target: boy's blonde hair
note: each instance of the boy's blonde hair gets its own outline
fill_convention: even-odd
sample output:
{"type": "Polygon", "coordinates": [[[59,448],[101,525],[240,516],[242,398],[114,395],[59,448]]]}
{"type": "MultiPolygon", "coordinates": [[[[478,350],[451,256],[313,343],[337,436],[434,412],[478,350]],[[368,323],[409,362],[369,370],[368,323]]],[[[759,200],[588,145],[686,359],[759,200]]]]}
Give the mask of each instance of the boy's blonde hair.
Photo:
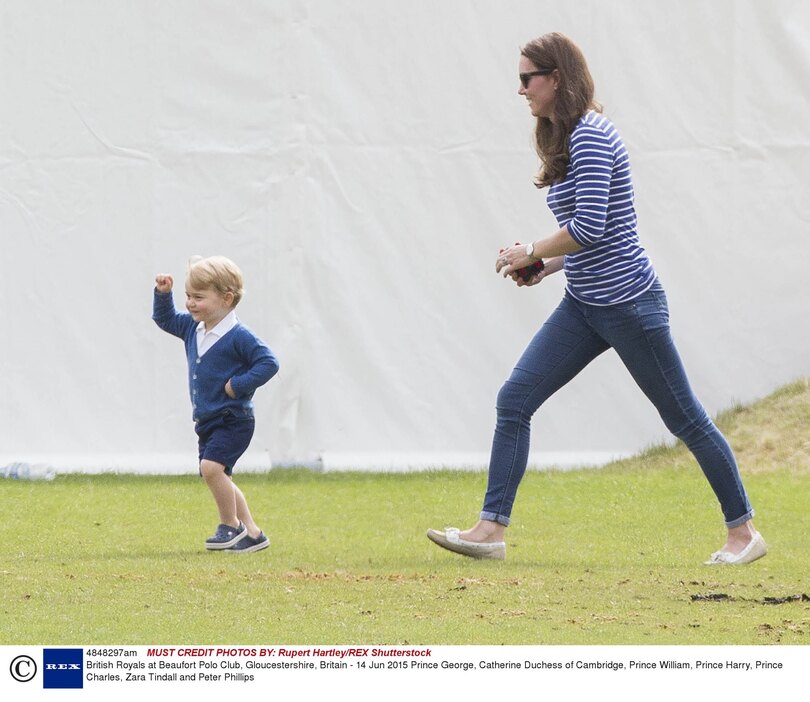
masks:
{"type": "Polygon", "coordinates": [[[213,256],[205,258],[198,256],[193,256],[189,261],[187,273],[187,282],[190,288],[197,290],[214,290],[223,296],[229,292],[234,296],[233,307],[238,304],[244,293],[242,273],[238,266],[225,256],[213,256]]]}

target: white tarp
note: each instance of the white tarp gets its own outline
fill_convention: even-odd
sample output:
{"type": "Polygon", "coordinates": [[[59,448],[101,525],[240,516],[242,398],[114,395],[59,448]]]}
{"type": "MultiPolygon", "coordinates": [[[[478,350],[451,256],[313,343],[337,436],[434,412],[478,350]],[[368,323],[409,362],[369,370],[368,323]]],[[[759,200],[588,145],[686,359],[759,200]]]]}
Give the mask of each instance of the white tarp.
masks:
{"type": "MultiPolygon", "coordinates": [[[[0,220],[2,243],[0,461],[45,459],[62,469],[194,470],[196,456],[181,343],[157,329],[149,317],[155,273],[173,273],[179,306],[188,256],[227,254],[243,267],[248,293],[237,312],[280,356],[281,373],[256,394],[257,432],[243,468],[298,463],[371,468],[486,463],[494,422],[495,395],[524,346],[561,297],[563,276],[521,291],[493,273],[498,246],[550,234],[557,228],[531,178],[537,165],[531,145],[532,119],[517,89],[518,48],[523,42],[552,29],[570,34],[587,53],[600,99],[631,150],[642,239],[669,292],[674,332],[697,393],[711,412],[758,397],[809,371],[808,287],[810,211],[810,3],[788,0],[578,1],[210,0],[7,0],[0,5],[0,220]]],[[[539,410],[534,422],[533,463],[589,461],[634,451],[667,436],[660,420],[615,357],[608,353],[539,410]]]]}

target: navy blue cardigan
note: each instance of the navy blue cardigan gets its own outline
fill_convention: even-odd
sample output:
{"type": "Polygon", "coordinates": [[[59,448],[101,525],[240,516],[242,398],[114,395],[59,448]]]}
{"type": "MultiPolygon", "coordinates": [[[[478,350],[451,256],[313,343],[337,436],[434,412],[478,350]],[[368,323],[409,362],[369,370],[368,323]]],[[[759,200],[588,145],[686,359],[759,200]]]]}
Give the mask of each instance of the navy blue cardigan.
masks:
{"type": "Polygon", "coordinates": [[[239,323],[222,337],[202,357],[198,356],[196,337],[197,324],[189,313],[178,313],[175,308],[172,292],[161,293],[154,289],[153,319],[160,328],[184,341],[189,369],[188,376],[194,421],[200,422],[227,411],[243,416],[253,416],[252,398],[256,389],[267,382],[278,372],[279,364],[273,352],[246,327],[239,323]],[[236,399],[232,399],[225,393],[225,385],[229,379],[236,399]]]}

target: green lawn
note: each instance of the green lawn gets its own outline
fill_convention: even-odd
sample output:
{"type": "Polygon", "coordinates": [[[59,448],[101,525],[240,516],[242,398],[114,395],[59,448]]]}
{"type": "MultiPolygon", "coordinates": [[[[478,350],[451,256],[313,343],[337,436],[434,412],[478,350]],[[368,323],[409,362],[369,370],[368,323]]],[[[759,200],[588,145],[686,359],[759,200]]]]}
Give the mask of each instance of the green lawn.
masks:
{"type": "MultiPolygon", "coordinates": [[[[444,472],[398,475],[334,474],[287,471],[238,478],[255,515],[273,542],[270,550],[244,555],[205,552],[201,544],[217,524],[212,501],[199,477],[61,476],[51,483],[0,481],[0,499],[5,508],[0,559],[3,594],[0,644],[148,644],[152,643],[343,644],[810,644],[810,602],[798,600],[766,605],[765,599],[809,594],[810,473],[784,467],[744,476],[758,515],[755,522],[772,548],[767,558],[743,568],[704,567],[701,562],[722,543],[724,533],[718,506],[698,468],[674,448],[669,467],[619,464],[597,471],[529,473],[521,486],[505,562],[465,560],[436,548],[424,537],[425,528],[470,524],[480,507],[486,476],[480,473],[444,472]],[[729,595],[728,600],[692,600],[695,595],[729,595]]],[[[650,463],[662,463],[660,449],[650,463]]]]}

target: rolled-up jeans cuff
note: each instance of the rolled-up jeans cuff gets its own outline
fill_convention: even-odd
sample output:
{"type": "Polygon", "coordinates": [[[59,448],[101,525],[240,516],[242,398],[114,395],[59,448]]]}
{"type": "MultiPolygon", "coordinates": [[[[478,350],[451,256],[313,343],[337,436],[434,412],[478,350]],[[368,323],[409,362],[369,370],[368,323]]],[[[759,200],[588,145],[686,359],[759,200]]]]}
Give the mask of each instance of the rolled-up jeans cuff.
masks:
{"type": "Polygon", "coordinates": [[[511,519],[508,517],[491,512],[482,511],[480,514],[480,520],[491,521],[496,522],[504,526],[509,526],[511,519]]]}
{"type": "Polygon", "coordinates": [[[725,526],[729,529],[737,527],[751,520],[756,512],[752,509],[741,517],[730,522],[726,522],[725,526]]]}

